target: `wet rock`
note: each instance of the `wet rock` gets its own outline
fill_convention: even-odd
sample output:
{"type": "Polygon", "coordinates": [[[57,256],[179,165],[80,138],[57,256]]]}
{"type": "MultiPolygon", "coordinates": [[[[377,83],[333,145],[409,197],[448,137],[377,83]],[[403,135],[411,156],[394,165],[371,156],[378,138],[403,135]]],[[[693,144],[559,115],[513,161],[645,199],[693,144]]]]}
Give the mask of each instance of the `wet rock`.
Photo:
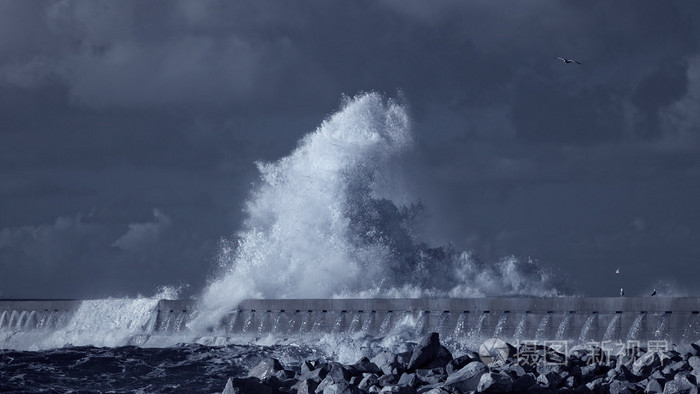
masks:
{"type": "Polygon", "coordinates": [[[393,385],[395,385],[398,381],[397,375],[393,374],[389,374],[381,376],[379,378],[378,384],[383,387],[393,385]]]}
{"type": "Polygon", "coordinates": [[[513,391],[522,392],[533,386],[537,384],[536,376],[532,373],[527,373],[514,380],[513,387],[513,391]]]}
{"type": "Polygon", "coordinates": [[[404,372],[405,368],[403,364],[399,361],[397,355],[389,352],[382,352],[370,360],[379,367],[383,374],[387,375],[390,374],[399,374],[404,372]]]}
{"type": "Polygon", "coordinates": [[[572,389],[577,387],[578,385],[578,381],[575,377],[570,375],[566,377],[560,385],[564,387],[572,389]]]}
{"type": "Polygon", "coordinates": [[[508,375],[504,373],[495,373],[492,372],[481,375],[477,389],[478,392],[500,393],[504,392],[508,392],[512,391],[513,387],[513,379],[508,375]]]}
{"type": "Polygon", "coordinates": [[[257,378],[253,377],[249,377],[247,378],[236,378],[232,379],[232,386],[235,393],[248,393],[271,394],[276,394],[282,392],[276,387],[272,386],[268,383],[264,382],[257,378]]]}
{"type": "Polygon", "coordinates": [[[330,379],[334,383],[348,382],[353,375],[343,364],[335,362],[330,363],[331,368],[330,370],[325,378],[326,380],[330,379]]]}
{"type": "Polygon", "coordinates": [[[473,354],[466,354],[450,361],[445,367],[445,372],[449,375],[458,370],[462,368],[468,364],[473,361],[478,361],[479,359],[477,355],[473,354]]]}
{"type": "Polygon", "coordinates": [[[359,388],[363,390],[368,390],[371,386],[380,384],[379,383],[379,379],[377,375],[373,374],[368,374],[367,376],[363,377],[363,378],[358,385],[358,389],[359,388]]]}
{"type": "Polygon", "coordinates": [[[581,376],[581,380],[585,382],[591,381],[592,380],[597,376],[599,368],[599,364],[591,364],[580,367],[581,376]]]}
{"type": "Polygon", "coordinates": [[[647,375],[657,368],[661,367],[661,360],[659,352],[649,352],[643,355],[634,362],[632,366],[632,373],[638,376],[647,375]]]}
{"type": "Polygon", "coordinates": [[[365,373],[369,373],[378,374],[380,371],[379,367],[374,363],[370,361],[367,357],[364,357],[360,360],[352,365],[353,369],[359,373],[357,374],[365,373]]]}
{"type": "Polygon", "coordinates": [[[696,356],[691,356],[687,361],[688,364],[692,370],[700,372],[700,357],[696,356]]]}
{"type": "Polygon", "coordinates": [[[674,394],[678,393],[687,394],[697,394],[698,392],[697,386],[689,381],[686,376],[681,376],[681,377],[670,380],[665,383],[663,393],[666,394],[674,394]]]}
{"type": "Polygon", "coordinates": [[[323,363],[316,366],[316,368],[312,370],[306,372],[302,372],[298,379],[300,380],[309,379],[314,380],[317,384],[321,382],[326,376],[331,369],[331,365],[327,363],[323,363]]]}
{"type": "Polygon", "coordinates": [[[331,394],[363,394],[362,390],[361,390],[356,387],[350,385],[346,382],[339,383],[333,383],[328,385],[324,387],[322,391],[318,390],[322,387],[317,388],[316,393],[331,394]]]}
{"type": "Polygon", "coordinates": [[[398,385],[401,386],[408,386],[414,388],[418,386],[418,385],[422,383],[417,377],[415,373],[403,373],[400,377],[398,381],[398,385]]]}
{"type": "Polygon", "coordinates": [[[267,378],[271,376],[275,376],[275,373],[284,369],[280,362],[276,359],[272,358],[265,358],[249,371],[248,377],[254,377],[262,380],[267,378]]]}
{"type": "Polygon", "coordinates": [[[305,360],[301,363],[299,373],[300,375],[306,373],[315,369],[319,362],[315,361],[309,360],[305,360]]]}
{"type": "Polygon", "coordinates": [[[392,386],[383,387],[380,393],[389,393],[410,394],[416,394],[416,390],[414,388],[407,386],[403,386],[396,385],[392,386]]]}
{"type": "Polygon", "coordinates": [[[651,379],[647,384],[644,391],[646,393],[650,393],[654,394],[663,392],[663,385],[660,381],[655,379],[651,379]]]}
{"type": "Polygon", "coordinates": [[[503,366],[503,371],[509,374],[510,376],[514,378],[514,379],[519,377],[525,375],[526,371],[525,370],[521,365],[517,364],[505,364],[507,365],[503,366]]]}
{"type": "Polygon", "coordinates": [[[420,369],[416,370],[416,376],[423,382],[427,384],[434,384],[444,382],[447,376],[442,368],[436,368],[432,369],[420,369]]]}
{"type": "Polygon", "coordinates": [[[295,389],[297,394],[308,394],[315,393],[316,388],[318,387],[318,383],[311,379],[304,379],[292,386],[293,391],[295,389]]]}
{"type": "Polygon", "coordinates": [[[554,371],[550,371],[544,373],[537,376],[537,383],[541,386],[546,388],[555,389],[562,380],[561,374],[554,371]]]}
{"type": "Polygon", "coordinates": [[[436,332],[431,332],[425,336],[413,350],[412,355],[407,365],[407,371],[413,371],[416,369],[424,367],[432,363],[442,363],[442,365],[434,365],[437,366],[445,366],[453,358],[450,352],[439,343],[439,334],[436,332]]]}
{"type": "Polygon", "coordinates": [[[628,381],[623,381],[617,380],[612,382],[611,382],[608,388],[610,394],[632,394],[636,392],[636,386],[628,381]]]}
{"type": "Polygon", "coordinates": [[[438,387],[433,387],[435,388],[430,388],[426,391],[421,391],[420,388],[417,392],[420,394],[449,394],[451,393],[447,391],[442,388],[438,387]]]}
{"type": "Polygon", "coordinates": [[[448,376],[447,380],[445,382],[444,386],[449,389],[450,388],[460,390],[464,392],[467,391],[474,391],[478,386],[481,376],[488,371],[488,367],[483,363],[479,361],[472,361],[461,369],[448,376]]]}

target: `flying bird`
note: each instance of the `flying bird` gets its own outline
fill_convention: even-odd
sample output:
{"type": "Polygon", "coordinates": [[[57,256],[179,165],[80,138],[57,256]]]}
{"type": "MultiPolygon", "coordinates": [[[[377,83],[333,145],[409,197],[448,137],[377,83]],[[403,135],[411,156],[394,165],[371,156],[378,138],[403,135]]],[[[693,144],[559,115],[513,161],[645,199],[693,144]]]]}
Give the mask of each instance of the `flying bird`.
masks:
{"type": "Polygon", "coordinates": [[[560,60],[565,63],[567,64],[571,63],[575,63],[580,65],[583,64],[578,61],[573,59],[569,59],[561,57],[556,57],[556,59],[560,60]]]}
{"type": "Polygon", "coordinates": [[[624,289],[622,288],[620,288],[620,296],[624,296],[624,289]]]}
{"type": "Polygon", "coordinates": [[[621,273],[620,272],[620,268],[618,267],[615,272],[617,274],[621,273]]]}
{"type": "Polygon", "coordinates": [[[653,289],[651,296],[655,296],[657,293],[656,289],[653,289]]]}

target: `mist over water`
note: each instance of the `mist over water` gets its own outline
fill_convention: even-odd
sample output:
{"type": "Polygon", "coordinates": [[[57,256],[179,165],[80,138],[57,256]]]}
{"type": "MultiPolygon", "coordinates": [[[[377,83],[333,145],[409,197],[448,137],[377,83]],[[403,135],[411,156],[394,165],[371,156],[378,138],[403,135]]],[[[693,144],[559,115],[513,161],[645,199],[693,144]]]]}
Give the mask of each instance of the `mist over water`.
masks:
{"type": "Polygon", "coordinates": [[[423,213],[419,198],[408,194],[402,184],[401,162],[412,147],[411,125],[406,106],[375,93],[367,93],[346,100],[342,108],[301,140],[294,152],[273,163],[258,163],[260,178],[245,206],[246,221],[234,240],[223,242],[219,257],[220,271],[201,297],[201,308],[218,311],[232,310],[243,298],[407,297],[434,296],[464,297],[469,296],[520,295],[554,296],[563,294],[554,275],[529,260],[508,257],[496,262],[485,262],[470,253],[447,247],[429,248],[415,232],[415,218],[423,213]]]}

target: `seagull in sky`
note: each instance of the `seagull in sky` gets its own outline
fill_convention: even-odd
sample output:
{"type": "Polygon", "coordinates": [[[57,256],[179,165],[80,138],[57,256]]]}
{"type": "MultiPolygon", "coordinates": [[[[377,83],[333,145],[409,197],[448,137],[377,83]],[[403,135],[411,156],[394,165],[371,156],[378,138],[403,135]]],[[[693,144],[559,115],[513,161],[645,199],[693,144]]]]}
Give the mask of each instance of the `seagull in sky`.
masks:
{"type": "Polygon", "coordinates": [[[620,268],[618,267],[615,272],[617,274],[621,273],[620,272],[620,268]]]}
{"type": "Polygon", "coordinates": [[[655,296],[657,293],[656,289],[653,289],[653,291],[651,295],[651,296],[655,296]]]}
{"type": "Polygon", "coordinates": [[[620,296],[624,296],[624,289],[622,288],[620,288],[620,296]]]}
{"type": "Polygon", "coordinates": [[[575,63],[580,65],[583,64],[578,61],[573,59],[569,59],[561,57],[556,57],[556,59],[560,60],[565,63],[567,64],[571,63],[575,63]]]}

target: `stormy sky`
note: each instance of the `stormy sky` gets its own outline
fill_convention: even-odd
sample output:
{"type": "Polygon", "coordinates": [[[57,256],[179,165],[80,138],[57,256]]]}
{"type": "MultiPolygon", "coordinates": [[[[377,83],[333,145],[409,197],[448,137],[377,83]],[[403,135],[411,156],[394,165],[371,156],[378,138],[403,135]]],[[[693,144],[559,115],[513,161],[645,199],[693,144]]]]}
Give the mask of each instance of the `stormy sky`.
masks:
{"type": "Polygon", "coordinates": [[[423,236],[432,244],[472,250],[487,262],[513,255],[534,260],[561,273],[579,295],[614,296],[623,285],[628,295],[647,294],[654,286],[667,294],[700,294],[700,44],[700,3],[685,1],[309,1],[16,1],[0,1],[0,297],[87,297],[150,295],[161,285],[187,285],[182,296],[197,294],[214,271],[219,241],[241,228],[243,205],[258,174],[254,162],[276,160],[294,150],[298,140],[340,107],[342,97],[375,90],[389,97],[402,96],[409,105],[416,143],[405,169],[410,190],[428,209],[423,236]],[[563,64],[556,56],[575,58],[583,65],[563,64]]]}

